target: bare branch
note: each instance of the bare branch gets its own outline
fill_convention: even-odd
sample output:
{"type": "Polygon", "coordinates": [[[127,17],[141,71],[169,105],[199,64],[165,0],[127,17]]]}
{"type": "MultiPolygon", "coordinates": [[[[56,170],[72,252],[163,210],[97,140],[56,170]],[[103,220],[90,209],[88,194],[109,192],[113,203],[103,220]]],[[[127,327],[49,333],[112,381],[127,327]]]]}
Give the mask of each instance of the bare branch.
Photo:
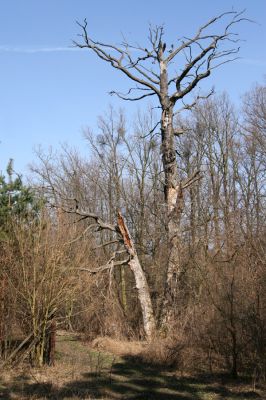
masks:
{"type": "MultiPolygon", "coordinates": [[[[147,97],[155,95],[156,93],[153,92],[147,93],[143,95],[136,97],[127,97],[127,96],[115,91],[112,91],[108,93],[111,95],[115,95],[120,98],[127,101],[135,101],[140,100],[147,97]]],[[[140,88],[137,89],[141,90],[140,88]]]]}
{"type": "Polygon", "coordinates": [[[116,239],[109,241],[101,244],[92,248],[92,250],[94,250],[108,246],[112,244],[119,243],[123,243],[123,241],[121,240],[116,239]]]}
{"type": "Polygon", "coordinates": [[[181,99],[193,90],[201,80],[209,76],[211,72],[208,68],[204,73],[198,74],[196,75],[195,79],[192,80],[184,90],[175,92],[171,97],[170,99],[172,103],[174,103],[178,100],[181,99]]]}
{"type": "Polygon", "coordinates": [[[161,121],[158,121],[154,126],[146,135],[140,137],[143,139],[144,139],[154,133],[154,132],[158,126],[159,124],[160,126],[161,121]]]}
{"type": "Polygon", "coordinates": [[[104,43],[98,42],[93,40],[88,36],[87,29],[87,22],[88,21],[84,20],[84,24],[78,23],[81,28],[83,33],[81,36],[84,40],[84,44],[79,43],[74,40],[74,46],[81,48],[86,48],[90,49],[96,53],[98,57],[108,62],[115,68],[121,71],[132,80],[143,86],[147,87],[154,92],[160,97],[159,89],[154,85],[160,82],[155,81],[153,77],[149,75],[138,67],[138,63],[143,60],[150,58],[150,55],[146,55],[145,57],[140,57],[135,61],[133,61],[130,54],[128,50],[128,45],[124,45],[125,49],[120,48],[116,46],[104,43]],[[148,80],[144,80],[138,75],[131,73],[129,69],[134,69],[138,73],[148,80]],[[115,57],[114,55],[111,55],[111,51],[118,53],[119,57],[115,57]],[[122,63],[125,59],[129,61],[129,63],[125,65],[122,63]]]}
{"type": "Polygon", "coordinates": [[[117,254],[122,253],[120,252],[114,252],[106,264],[103,265],[94,269],[86,268],[79,268],[80,271],[84,271],[93,274],[105,271],[106,270],[110,269],[116,266],[121,266],[126,264],[130,261],[130,257],[128,257],[125,259],[117,261],[115,261],[115,258],[117,254]]]}
{"type": "Polygon", "coordinates": [[[196,172],[185,181],[181,183],[182,189],[185,189],[193,184],[197,181],[203,178],[200,174],[200,172],[202,171],[198,170],[196,172]]]}
{"type": "Polygon", "coordinates": [[[109,230],[115,232],[119,232],[119,230],[117,226],[105,222],[96,214],[89,212],[85,212],[78,210],[67,209],[63,207],[58,207],[64,212],[70,214],[78,215],[79,216],[83,218],[81,219],[86,219],[91,218],[95,220],[99,227],[98,231],[99,230],[103,230],[104,229],[109,230]]]}
{"type": "Polygon", "coordinates": [[[86,228],[83,232],[74,239],[65,243],[65,245],[73,244],[74,243],[78,241],[88,233],[91,229],[91,228],[95,228],[94,227],[98,230],[99,228],[98,224],[92,224],[87,227],[86,228]]]}
{"type": "Polygon", "coordinates": [[[194,37],[183,42],[181,46],[177,47],[167,58],[165,61],[168,63],[179,53],[186,48],[188,48],[191,44],[195,43],[199,43],[199,40],[203,40],[211,38],[216,38],[218,39],[223,37],[226,35],[228,35],[228,31],[229,27],[233,25],[233,24],[246,19],[242,19],[236,20],[236,16],[237,17],[241,15],[246,11],[244,10],[239,13],[235,11],[233,11],[225,12],[215,17],[210,20],[205,24],[201,26],[194,37]],[[201,36],[202,32],[207,29],[210,25],[214,25],[213,24],[227,15],[234,15],[234,16],[232,20],[226,27],[224,31],[224,34],[217,37],[218,36],[212,35],[207,35],[201,36]]]}
{"type": "Polygon", "coordinates": [[[156,94],[164,107],[168,107],[166,99],[170,99],[170,103],[175,104],[177,100],[182,99],[196,87],[201,80],[207,78],[213,70],[225,63],[235,60],[237,58],[230,58],[231,55],[238,53],[239,48],[230,49],[218,51],[219,46],[227,41],[234,43],[238,42],[237,34],[231,31],[232,26],[242,21],[248,21],[248,19],[242,17],[245,10],[240,12],[232,11],[225,12],[211,19],[200,27],[195,35],[191,38],[185,37],[181,39],[181,44],[175,48],[172,44],[167,57],[163,57],[166,50],[166,43],[163,43],[164,28],[161,26],[149,27],[149,40],[151,47],[148,49],[143,46],[129,44],[126,39],[118,46],[100,42],[93,40],[88,34],[86,19],[83,24],[77,22],[82,30],[82,35],[83,43],[73,42],[77,47],[91,49],[100,58],[109,63],[115,68],[121,71],[132,80],[139,85],[135,90],[147,90],[150,92],[136,96],[128,96],[132,89],[126,94],[120,93],[116,91],[111,91],[110,94],[115,95],[124,100],[129,101],[137,101],[156,94]],[[179,53],[183,53],[186,63],[180,74],[163,82],[168,65],[179,53]],[[217,34],[208,33],[208,28],[216,24],[219,20],[227,18],[231,18],[225,26],[221,33],[217,34]],[[173,82],[176,86],[176,91],[169,96],[168,92],[169,88],[173,82]],[[154,72],[150,64],[157,64],[161,73],[154,72]],[[200,49],[197,55],[192,55],[195,48],[200,49]],[[215,64],[215,61],[222,58],[225,59],[215,64]],[[131,56],[133,51],[137,53],[136,57],[131,56]],[[226,56],[230,59],[225,60],[226,56]]]}
{"type": "MultiPolygon", "coordinates": [[[[200,95],[196,96],[195,100],[191,103],[189,104],[185,103],[183,99],[182,98],[183,107],[177,110],[174,114],[175,117],[178,113],[179,113],[185,110],[192,110],[197,104],[199,100],[205,100],[207,99],[214,94],[214,89],[213,87],[207,95],[200,95]]],[[[182,130],[182,134],[183,132],[185,130],[182,130]]]]}

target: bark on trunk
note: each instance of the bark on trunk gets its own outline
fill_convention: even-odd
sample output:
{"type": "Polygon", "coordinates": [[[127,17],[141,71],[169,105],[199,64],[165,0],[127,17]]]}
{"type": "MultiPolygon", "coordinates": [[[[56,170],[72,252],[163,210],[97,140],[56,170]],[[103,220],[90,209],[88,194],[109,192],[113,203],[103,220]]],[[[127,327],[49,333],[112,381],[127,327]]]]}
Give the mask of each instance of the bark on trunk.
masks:
{"type": "Polygon", "coordinates": [[[138,297],[140,304],[142,313],[144,330],[148,340],[152,339],[155,332],[156,326],[152,304],[148,284],[145,275],[140,263],[133,241],[130,235],[126,224],[121,214],[122,213],[118,213],[118,226],[124,242],[126,248],[130,256],[129,266],[132,271],[134,275],[136,286],[138,293],[138,297]]]}
{"type": "Polygon", "coordinates": [[[163,109],[161,120],[162,148],[162,158],[165,176],[165,183],[164,188],[167,217],[167,239],[168,245],[167,266],[164,296],[160,321],[162,327],[166,327],[173,321],[174,317],[175,306],[178,289],[178,282],[181,270],[180,269],[180,222],[183,209],[183,194],[182,187],[178,179],[176,156],[173,127],[173,106],[169,106],[163,109]]]}
{"type": "Polygon", "coordinates": [[[54,318],[53,317],[48,333],[48,338],[47,351],[45,363],[53,367],[55,364],[55,356],[56,336],[56,322],[54,318]]]}
{"type": "Polygon", "coordinates": [[[162,144],[161,148],[163,167],[165,176],[164,183],[164,190],[166,211],[167,239],[167,264],[164,294],[160,316],[160,322],[161,328],[168,327],[174,318],[174,314],[177,291],[177,284],[179,279],[180,271],[180,222],[183,206],[183,198],[182,187],[178,179],[178,175],[176,159],[176,154],[173,125],[173,111],[175,103],[170,100],[168,92],[169,88],[169,82],[167,70],[167,64],[163,59],[163,53],[160,53],[160,88],[162,113],[161,118],[161,130],[162,144]]]}

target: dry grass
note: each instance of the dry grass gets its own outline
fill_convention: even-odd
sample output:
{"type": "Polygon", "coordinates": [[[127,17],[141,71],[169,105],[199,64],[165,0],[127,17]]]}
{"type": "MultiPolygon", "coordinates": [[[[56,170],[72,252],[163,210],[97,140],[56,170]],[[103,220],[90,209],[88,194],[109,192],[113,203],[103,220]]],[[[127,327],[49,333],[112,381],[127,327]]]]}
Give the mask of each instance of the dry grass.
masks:
{"type": "Polygon", "coordinates": [[[106,338],[99,338],[94,341],[94,348],[83,342],[76,336],[67,335],[63,332],[57,339],[57,361],[56,366],[39,369],[30,369],[26,366],[15,369],[17,370],[3,372],[0,381],[0,399],[9,400],[87,400],[97,399],[105,400],[109,399],[160,400],[164,399],[175,400],[219,400],[262,399],[266,398],[261,387],[254,389],[248,381],[233,381],[223,376],[181,376],[162,365],[156,365],[148,362],[147,356],[151,350],[151,346],[144,343],[119,341],[106,338]]]}
{"type": "Polygon", "coordinates": [[[109,352],[118,356],[138,356],[144,353],[148,347],[148,345],[146,342],[130,341],[125,341],[114,339],[107,337],[99,337],[94,339],[91,344],[92,348],[100,350],[109,352]]]}
{"type": "Polygon", "coordinates": [[[91,342],[92,348],[110,353],[122,357],[135,357],[141,363],[149,364],[155,366],[162,366],[166,368],[171,367],[176,367],[179,371],[183,365],[183,356],[182,352],[184,348],[184,343],[176,336],[172,336],[167,338],[160,338],[162,337],[155,338],[150,342],[128,341],[119,340],[108,337],[98,337],[91,342]]]}

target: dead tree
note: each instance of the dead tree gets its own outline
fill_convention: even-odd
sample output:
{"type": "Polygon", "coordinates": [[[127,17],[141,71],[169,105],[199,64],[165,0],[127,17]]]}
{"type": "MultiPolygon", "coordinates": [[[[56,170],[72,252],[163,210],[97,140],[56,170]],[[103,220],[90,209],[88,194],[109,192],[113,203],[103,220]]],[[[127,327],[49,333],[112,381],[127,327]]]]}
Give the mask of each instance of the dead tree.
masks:
{"type": "Polygon", "coordinates": [[[114,251],[107,263],[94,269],[83,266],[80,270],[93,274],[108,270],[112,270],[113,268],[128,265],[133,273],[142,314],[143,326],[147,340],[151,340],[155,333],[156,326],[152,303],[149,288],[145,274],[143,270],[134,244],[125,221],[121,213],[118,211],[117,224],[115,225],[111,224],[104,221],[97,215],[88,211],[79,209],[78,205],[74,208],[62,208],[63,211],[67,213],[74,214],[78,217],[78,221],[82,221],[86,220],[91,221],[82,233],[81,236],[76,238],[75,241],[78,240],[89,231],[91,232],[99,232],[103,230],[107,230],[115,234],[118,237],[101,244],[96,248],[112,245],[115,243],[119,243],[123,245],[123,247],[114,251]],[[117,260],[118,256],[124,253],[127,254],[125,258],[121,260],[117,260]]]}
{"type": "MultiPolygon", "coordinates": [[[[147,47],[136,44],[130,44],[125,40],[119,45],[108,44],[93,40],[88,31],[86,18],[83,24],[78,23],[81,29],[81,41],[73,43],[78,47],[92,50],[97,56],[108,63],[114,68],[120,71],[136,84],[130,88],[127,93],[111,92],[123,100],[136,101],[155,95],[159,101],[161,112],[160,120],[149,133],[153,134],[159,125],[161,132],[161,149],[164,174],[164,186],[168,248],[167,269],[165,287],[165,298],[163,306],[162,322],[167,323],[171,317],[172,305],[176,297],[177,282],[181,271],[179,248],[180,244],[180,222],[183,206],[183,191],[184,185],[180,182],[176,157],[175,138],[176,133],[173,124],[176,103],[182,104],[178,111],[191,109],[196,102],[189,102],[185,100],[201,81],[209,76],[214,69],[236,58],[239,51],[237,34],[232,31],[234,26],[245,19],[242,12],[229,11],[216,16],[200,27],[192,38],[184,37],[178,39],[176,44],[168,46],[163,40],[164,36],[164,30],[163,26],[150,27],[147,47]],[[173,72],[172,62],[176,61],[180,65],[181,58],[183,58],[183,67],[177,72],[173,72]],[[215,28],[219,33],[213,33],[215,28]]],[[[198,177],[197,170],[189,179],[191,184],[198,177]]]]}

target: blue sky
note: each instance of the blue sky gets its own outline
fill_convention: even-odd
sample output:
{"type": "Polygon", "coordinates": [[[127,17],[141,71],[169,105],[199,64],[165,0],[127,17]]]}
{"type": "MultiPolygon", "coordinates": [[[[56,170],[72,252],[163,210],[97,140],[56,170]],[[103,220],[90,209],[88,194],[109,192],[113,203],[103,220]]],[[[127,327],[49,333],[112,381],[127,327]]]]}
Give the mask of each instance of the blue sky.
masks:
{"type": "Polygon", "coordinates": [[[81,130],[89,126],[95,128],[97,121],[97,116],[105,113],[109,104],[123,108],[131,114],[144,105],[127,103],[109,96],[108,92],[114,89],[125,91],[129,86],[129,82],[116,71],[94,56],[91,52],[69,49],[79,30],[75,20],[81,21],[86,17],[88,21],[89,30],[93,38],[111,43],[119,43],[124,33],[130,41],[146,42],[149,24],[165,24],[166,40],[173,44],[177,37],[194,34],[199,26],[215,15],[225,11],[247,9],[246,16],[256,21],[256,24],[244,23],[236,27],[241,38],[245,40],[241,45],[241,60],[223,66],[213,74],[211,78],[202,85],[203,90],[215,85],[216,91],[227,91],[234,102],[238,103],[241,95],[256,82],[264,83],[266,68],[265,44],[266,40],[266,0],[225,0],[221,1],[199,0],[192,0],[185,2],[177,0],[151,1],[136,0],[132,2],[117,0],[1,0],[0,9],[0,171],[4,171],[9,157],[14,158],[16,171],[26,174],[27,164],[34,160],[33,149],[39,146],[59,148],[60,143],[68,143],[77,147],[84,155],[88,150],[84,145],[81,130]]]}

